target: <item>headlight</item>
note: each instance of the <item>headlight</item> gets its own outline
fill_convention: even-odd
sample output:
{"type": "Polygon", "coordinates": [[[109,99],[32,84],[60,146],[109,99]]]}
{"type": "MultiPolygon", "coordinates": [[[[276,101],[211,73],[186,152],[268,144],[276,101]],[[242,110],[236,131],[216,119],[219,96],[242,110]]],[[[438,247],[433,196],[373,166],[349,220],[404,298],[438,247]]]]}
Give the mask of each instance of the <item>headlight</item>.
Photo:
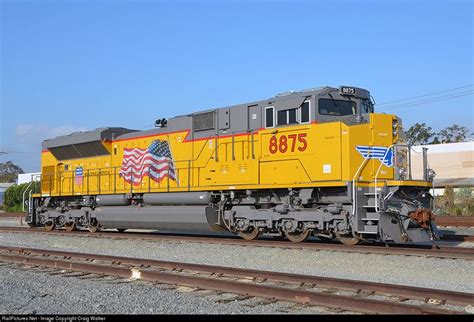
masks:
{"type": "Polygon", "coordinates": [[[392,125],[393,132],[392,132],[394,136],[397,136],[398,132],[398,122],[395,118],[394,120],[393,118],[392,125]]]}
{"type": "Polygon", "coordinates": [[[429,169],[428,172],[428,177],[429,181],[433,181],[434,177],[436,176],[436,172],[432,169],[429,169]]]}
{"type": "Polygon", "coordinates": [[[401,167],[401,169],[400,167],[398,171],[399,177],[399,179],[406,179],[406,175],[407,173],[406,169],[401,167]]]}

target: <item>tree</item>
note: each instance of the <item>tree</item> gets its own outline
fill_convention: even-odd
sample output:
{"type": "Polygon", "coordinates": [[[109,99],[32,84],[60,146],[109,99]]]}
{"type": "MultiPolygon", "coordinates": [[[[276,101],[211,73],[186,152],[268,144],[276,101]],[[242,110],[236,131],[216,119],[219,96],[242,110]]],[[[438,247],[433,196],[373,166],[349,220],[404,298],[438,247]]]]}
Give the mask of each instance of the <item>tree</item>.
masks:
{"type": "Polygon", "coordinates": [[[30,186],[30,183],[26,183],[18,185],[14,185],[6,189],[3,203],[6,211],[11,212],[21,212],[23,209],[23,195],[26,189],[30,187],[31,189],[32,192],[38,192],[40,188],[40,182],[36,181],[30,186]]]}
{"type": "Polygon", "coordinates": [[[416,123],[410,127],[406,133],[407,135],[407,140],[409,145],[416,145],[431,144],[433,140],[435,134],[432,130],[432,128],[428,126],[424,123],[420,124],[421,123],[416,123]]]}
{"type": "Polygon", "coordinates": [[[442,130],[438,133],[438,134],[440,138],[443,143],[450,143],[461,142],[465,141],[469,132],[469,131],[466,127],[457,125],[458,124],[453,124],[453,125],[442,130]]]}
{"type": "Polygon", "coordinates": [[[0,163],[0,182],[5,182],[9,183],[16,182],[18,175],[19,174],[24,173],[23,169],[19,166],[10,161],[8,161],[4,163],[0,163]]]}

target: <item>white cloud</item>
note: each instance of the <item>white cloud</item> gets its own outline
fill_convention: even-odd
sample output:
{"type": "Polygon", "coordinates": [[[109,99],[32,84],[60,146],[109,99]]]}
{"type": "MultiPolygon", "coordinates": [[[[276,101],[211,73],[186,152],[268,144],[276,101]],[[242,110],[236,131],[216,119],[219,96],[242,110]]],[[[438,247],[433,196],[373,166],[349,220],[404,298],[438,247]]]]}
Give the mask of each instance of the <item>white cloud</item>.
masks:
{"type": "Polygon", "coordinates": [[[75,132],[82,131],[86,131],[86,128],[79,127],[72,125],[63,125],[55,127],[51,127],[46,124],[37,124],[21,123],[23,124],[18,124],[15,130],[16,138],[18,143],[29,145],[32,148],[41,146],[41,142],[46,139],[51,139],[58,136],[65,135],[75,132]]]}

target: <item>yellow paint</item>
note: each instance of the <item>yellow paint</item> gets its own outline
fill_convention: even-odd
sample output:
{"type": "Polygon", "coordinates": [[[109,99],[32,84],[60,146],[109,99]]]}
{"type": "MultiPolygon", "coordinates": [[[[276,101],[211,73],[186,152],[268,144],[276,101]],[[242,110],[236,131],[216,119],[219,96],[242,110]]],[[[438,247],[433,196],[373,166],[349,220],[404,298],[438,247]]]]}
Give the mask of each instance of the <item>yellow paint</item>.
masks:
{"type": "MultiPolygon", "coordinates": [[[[240,189],[299,188],[308,187],[343,186],[352,181],[357,170],[363,161],[363,157],[356,151],[356,145],[382,146],[389,147],[397,139],[392,136],[392,121],[396,116],[381,114],[371,114],[370,122],[351,126],[338,122],[289,126],[272,129],[262,129],[256,134],[245,133],[233,136],[229,135],[192,141],[188,137],[188,131],[110,142],[102,142],[110,154],[97,157],[59,161],[48,151],[42,152],[42,195],[66,195],[129,193],[214,190],[240,189]],[[177,177],[176,181],[165,179],[159,183],[145,176],[139,184],[133,186],[122,178],[119,174],[125,148],[146,148],[156,139],[165,140],[169,142],[177,177]],[[75,182],[74,173],[77,167],[83,167],[83,183],[75,182]],[[272,140],[277,142],[277,150],[271,148],[272,140]]],[[[374,176],[381,163],[378,159],[369,160],[360,173],[358,185],[363,186],[373,185],[374,176]]],[[[393,181],[394,169],[383,165],[378,178],[380,185],[386,179],[388,185],[408,185],[429,186],[428,182],[393,181]]]]}

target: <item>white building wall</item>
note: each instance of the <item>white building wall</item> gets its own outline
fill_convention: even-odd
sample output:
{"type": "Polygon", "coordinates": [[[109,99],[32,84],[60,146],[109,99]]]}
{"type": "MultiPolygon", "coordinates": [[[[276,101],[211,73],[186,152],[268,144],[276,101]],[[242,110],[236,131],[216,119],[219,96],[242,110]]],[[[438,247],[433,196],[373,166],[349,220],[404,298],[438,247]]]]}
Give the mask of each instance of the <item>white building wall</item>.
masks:
{"type": "Polygon", "coordinates": [[[428,149],[428,166],[436,172],[434,183],[436,187],[453,186],[470,186],[474,179],[474,141],[466,142],[439,144],[418,146],[413,146],[412,159],[412,165],[413,177],[422,177],[422,163],[423,165],[422,148],[424,147],[428,149]]]}
{"type": "Polygon", "coordinates": [[[17,184],[19,185],[24,183],[28,183],[32,181],[40,181],[41,172],[36,172],[34,173],[30,173],[20,174],[18,175],[17,184]]]}

